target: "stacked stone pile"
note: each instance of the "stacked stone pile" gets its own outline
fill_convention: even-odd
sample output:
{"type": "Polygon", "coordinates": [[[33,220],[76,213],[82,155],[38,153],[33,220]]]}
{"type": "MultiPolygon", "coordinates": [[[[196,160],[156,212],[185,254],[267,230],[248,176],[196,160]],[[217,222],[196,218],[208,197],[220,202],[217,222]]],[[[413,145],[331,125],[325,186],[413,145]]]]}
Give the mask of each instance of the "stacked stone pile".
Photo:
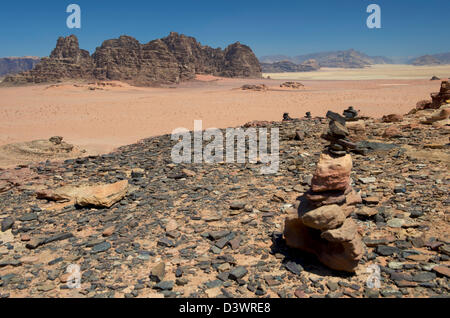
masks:
{"type": "Polygon", "coordinates": [[[298,210],[286,218],[284,235],[287,245],[316,255],[321,262],[332,269],[350,272],[354,272],[364,253],[363,245],[355,223],[349,216],[354,209],[353,205],[362,202],[360,194],[352,188],[350,175],[353,165],[351,155],[346,152],[345,144],[348,133],[345,127],[345,119],[336,113],[330,112],[326,115],[330,120],[330,130],[327,135],[332,143],[325,152],[321,154],[316,170],[311,181],[311,188],[305,195],[306,200],[299,204],[298,210]],[[335,147],[344,144],[341,148],[335,147]],[[344,141],[342,144],[337,141],[344,141]]]}

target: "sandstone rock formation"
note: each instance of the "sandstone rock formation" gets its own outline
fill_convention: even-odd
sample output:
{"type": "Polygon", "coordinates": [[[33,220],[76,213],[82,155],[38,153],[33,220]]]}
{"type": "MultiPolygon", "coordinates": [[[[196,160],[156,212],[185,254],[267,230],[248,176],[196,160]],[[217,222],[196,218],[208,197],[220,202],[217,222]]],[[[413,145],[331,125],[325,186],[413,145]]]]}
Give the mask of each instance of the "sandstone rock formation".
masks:
{"type": "Polygon", "coordinates": [[[135,39],[129,36],[122,36],[117,39],[107,40],[98,48],[92,56],[86,51],[79,48],[78,39],[74,35],[64,38],[59,38],[56,47],[48,58],[44,58],[34,69],[14,76],[7,77],[3,83],[8,84],[43,83],[63,81],[67,79],[78,80],[118,80],[127,82],[134,85],[148,86],[152,85],[177,83],[195,78],[195,74],[208,74],[227,77],[261,78],[261,67],[255,55],[249,47],[238,42],[231,45],[223,50],[219,48],[215,49],[198,43],[195,38],[182,35],[172,32],[168,37],[152,41],[146,44],[141,44],[135,39]]]}
{"type": "Polygon", "coordinates": [[[37,83],[56,82],[60,80],[68,78],[73,79],[93,79],[93,70],[94,64],[88,51],[82,50],[80,49],[77,37],[73,35],[65,38],[61,37],[58,39],[56,47],[51,53],[49,57],[43,58],[40,63],[35,66],[32,70],[24,72],[14,76],[6,77],[3,83],[18,84],[37,83]]]}

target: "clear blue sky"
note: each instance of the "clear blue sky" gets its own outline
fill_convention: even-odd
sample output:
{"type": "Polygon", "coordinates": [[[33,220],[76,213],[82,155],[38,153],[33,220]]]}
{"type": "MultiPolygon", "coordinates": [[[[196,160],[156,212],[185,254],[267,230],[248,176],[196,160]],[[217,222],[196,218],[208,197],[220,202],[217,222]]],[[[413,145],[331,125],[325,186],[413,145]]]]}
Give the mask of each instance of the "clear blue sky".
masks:
{"type": "Polygon", "coordinates": [[[164,36],[173,31],[196,37],[201,43],[215,47],[223,47],[236,41],[250,45],[258,56],[275,54],[296,55],[329,50],[358,49],[370,55],[401,56],[412,56],[450,51],[450,21],[450,0],[323,0],[319,1],[305,0],[266,1],[262,0],[112,0],[17,0],[13,1],[2,1],[0,5],[0,56],[21,56],[26,55],[47,56],[55,45],[57,37],[72,34],[78,35],[81,47],[92,52],[105,40],[125,34],[133,36],[143,43],[164,36]],[[66,27],[66,6],[72,3],[80,4],[82,11],[82,30],[71,30],[66,27]],[[380,4],[382,11],[382,29],[369,30],[366,26],[366,7],[372,3],[380,4]]]}

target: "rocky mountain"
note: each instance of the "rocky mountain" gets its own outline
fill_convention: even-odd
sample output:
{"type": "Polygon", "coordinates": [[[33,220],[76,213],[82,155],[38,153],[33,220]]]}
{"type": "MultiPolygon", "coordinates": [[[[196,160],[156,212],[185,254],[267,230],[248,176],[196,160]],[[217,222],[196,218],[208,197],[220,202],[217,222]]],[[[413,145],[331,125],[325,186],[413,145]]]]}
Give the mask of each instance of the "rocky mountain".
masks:
{"type": "Polygon", "coordinates": [[[261,63],[261,66],[264,73],[271,73],[294,72],[303,72],[314,71],[320,69],[320,67],[315,60],[311,59],[300,64],[296,64],[287,60],[273,63],[261,63]]]}
{"type": "Polygon", "coordinates": [[[414,59],[410,61],[410,64],[418,66],[429,65],[439,65],[450,64],[450,53],[443,53],[441,54],[429,55],[425,55],[414,59]]]}
{"type": "MultiPolygon", "coordinates": [[[[379,56],[372,57],[355,50],[352,49],[344,51],[335,51],[315,53],[290,57],[283,57],[283,60],[286,60],[296,64],[300,64],[312,59],[317,61],[320,67],[362,68],[374,64],[391,64],[394,62],[387,57],[379,56]]],[[[270,61],[279,62],[276,55],[272,56],[266,56],[261,59],[263,62],[270,61]]]]}
{"type": "Polygon", "coordinates": [[[6,58],[0,58],[0,77],[2,76],[16,74],[24,71],[31,70],[35,65],[39,63],[40,59],[39,57],[8,57],[6,58]]]}
{"type": "Polygon", "coordinates": [[[14,84],[57,82],[67,79],[88,80],[118,80],[144,86],[176,83],[195,78],[195,74],[208,74],[227,77],[261,77],[261,67],[251,48],[238,42],[232,44],[223,50],[201,45],[195,38],[173,32],[167,37],[142,44],[132,37],[128,36],[122,36],[117,39],[108,40],[103,42],[91,56],[88,51],[80,49],[77,37],[73,35],[59,38],[56,47],[48,58],[44,58],[34,69],[17,75],[5,78],[4,84],[14,84]]]}

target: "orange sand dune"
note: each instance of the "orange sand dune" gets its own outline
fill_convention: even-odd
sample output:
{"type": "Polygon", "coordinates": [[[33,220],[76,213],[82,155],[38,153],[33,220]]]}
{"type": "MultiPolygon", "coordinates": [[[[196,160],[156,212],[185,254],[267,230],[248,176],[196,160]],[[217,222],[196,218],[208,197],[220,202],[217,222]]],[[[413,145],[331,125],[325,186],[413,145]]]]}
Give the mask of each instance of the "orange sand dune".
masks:
{"type": "Polygon", "coordinates": [[[440,81],[418,80],[374,80],[352,81],[301,81],[306,87],[300,90],[279,90],[280,80],[222,79],[210,76],[199,76],[197,80],[177,86],[161,88],[149,88],[133,87],[122,83],[97,89],[89,89],[88,85],[65,83],[64,85],[49,87],[51,85],[0,88],[0,145],[46,138],[56,135],[63,136],[67,142],[78,145],[92,153],[107,152],[119,146],[132,143],[150,136],[170,133],[173,129],[181,127],[192,129],[194,120],[203,120],[203,128],[237,126],[253,120],[280,120],[284,112],[289,112],[292,117],[303,117],[308,110],[315,116],[324,116],[327,110],[342,111],[351,105],[360,110],[366,115],[379,117],[388,113],[406,113],[415,106],[417,101],[429,98],[431,92],[439,91],[440,81]],[[243,91],[238,89],[244,84],[255,84],[263,83],[274,89],[264,92],[243,91]]]}

